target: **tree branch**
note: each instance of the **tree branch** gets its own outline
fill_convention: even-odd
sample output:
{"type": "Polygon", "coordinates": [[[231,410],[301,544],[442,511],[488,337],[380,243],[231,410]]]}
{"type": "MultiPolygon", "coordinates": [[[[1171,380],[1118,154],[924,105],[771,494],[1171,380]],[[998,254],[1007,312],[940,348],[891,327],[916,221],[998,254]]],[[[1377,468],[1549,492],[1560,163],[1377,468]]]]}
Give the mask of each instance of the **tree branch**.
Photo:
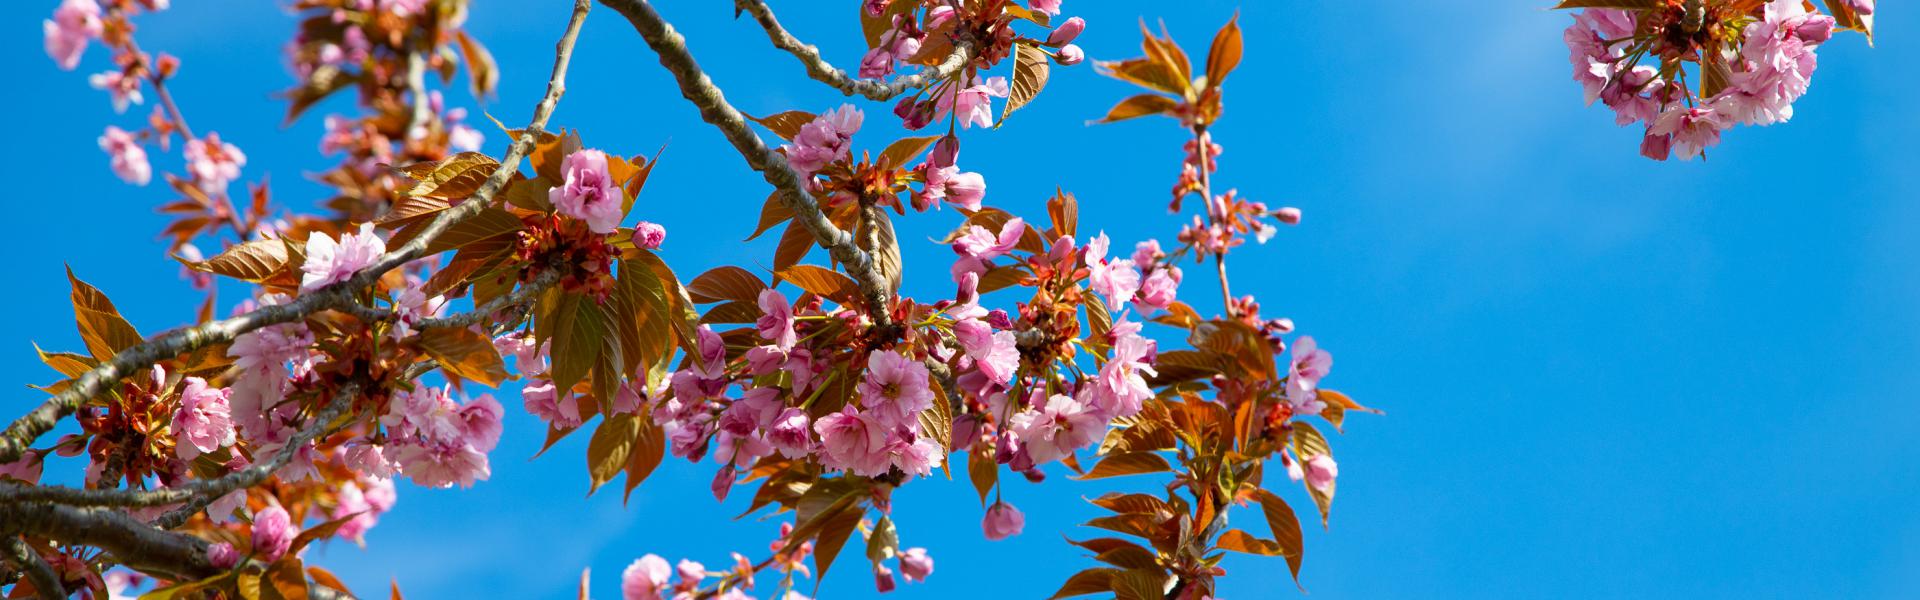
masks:
{"type": "Polygon", "coordinates": [[[722,92],[702,71],[686,47],[684,38],[659,16],[646,0],[599,0],[603,4],[624,15],[651,48],[659,55],[661,65],[673,74],[684,96],[699,108],[703,120],[718,128],[748,163],[779,191],[784,204],[795,213],[794,219],[808,230],[850,274],[860,287],[875,325],[884,328],[891,326],[890,297],[885,280],[875,267],[873,259],[858,247],[853,236],[837,227],[827,218],[806,188],[804,179],[790,167],[784,156],[770,149],[748,125],[743,115],[726,101],[722,92]]]}
{"type": "MultiPolygon", "coordinates": [[[[99,547],[112,555],[114,562],[143,572],[157,574],[184,581],[193,581],[221,574],[224,570],[212,565],[207,557],[208,542],[192,535],[159,530],[142,523],[122,512],[102,507],[74,507],[45,503],[24,503],[0,504],[0,522],[18,523],[24,533],[56,540],[65,544],[99,547]]],[[[317,599],[351,599],[352,596],[321,586],[309,586],[309,597],[317,599]]]]}
{"type": "Polygon", "coordinates": [[[42,557],[19,538],[10,536],[6,539],[5,548],[7,559],[18,567],[32,584],[37,595],[43,598],[65,598],[67,595],[60,578],[42,557]]]}
{"type": "Polygon", "coordinates": [[[939,64],[910,76],[903,77],[890,81],[854,77],[827,62],[815,46],[804,43],[785,30],[763,0],[737,0],[736,6],[750,14],[765,30],[768,38],[774,46],[791,54],[802,63],[811,78],[829,85],[849,96],[859,95],[875,101],[887,101],[911,90],[957,76],[973,58],[973,43],[969,40],[956,40],[952,53],[939,64]]]}
{"type": "Polygon", "coordinates": [[[486,208],[515,172],[551,116],[564,87],[565,74],[575,42],[590,4],[587,0],[577,0],[567,29],[557,46],[555,64],[545,97],[541,100],[527,129],[515,140],[502,163],[466,202],[440,213],[411,241],[387,254],[346,281],[306,294],[287,304],[260,308],[244,315],[170,333],[118,352],[112,359],[82,374],[65,390],[10,425],[0,436],[0,464],[17,460],[32,441],[53,428],[56,422],[77,410],[85,401],[103,392],[119,380],[167,358],[223,342],[266,326],[294,321],[319,310],[344,306],[353,302],[352,293],[371,285],[387,272],[424,255],[427,246],[454,225],[486,208]]]}

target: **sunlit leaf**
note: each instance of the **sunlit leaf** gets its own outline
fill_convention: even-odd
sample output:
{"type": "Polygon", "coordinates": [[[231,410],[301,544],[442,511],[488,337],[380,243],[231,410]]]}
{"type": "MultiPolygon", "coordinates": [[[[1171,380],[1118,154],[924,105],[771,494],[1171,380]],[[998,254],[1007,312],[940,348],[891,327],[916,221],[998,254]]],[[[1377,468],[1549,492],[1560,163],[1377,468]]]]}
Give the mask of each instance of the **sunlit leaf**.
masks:
{"type": "Polygon", "coordinates": [[[1015,69],[1006,106],[999,122],[1004,123],[1014,112],[1032,102],[1044,89],[1050,78],[1050,59],[1047,53],[1037,46],[1026,44],[1016,44],[1015,69]]]}
{"type": "Polygon", "coordinates": [[[1171,471],[1171,467],[1165,458],[1153,452],[1128,452],[1106,456],[1086,474],[1075,479],[1090,480],[1121,476],[1171,471]]]}

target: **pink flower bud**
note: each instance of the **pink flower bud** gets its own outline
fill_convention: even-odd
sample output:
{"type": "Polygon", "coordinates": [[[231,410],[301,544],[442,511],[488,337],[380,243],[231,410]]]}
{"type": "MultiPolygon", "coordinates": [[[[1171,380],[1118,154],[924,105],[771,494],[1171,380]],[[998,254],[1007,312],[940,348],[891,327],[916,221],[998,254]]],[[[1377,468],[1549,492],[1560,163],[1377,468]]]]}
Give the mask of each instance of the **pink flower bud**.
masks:
{"type": "Polygon", "coordinates": [[[1794,30],[1795,35],[1804,42],[1815,44],[1824,43],[1831,38],[1836,25],[1834,18],[1824,15],[1814,15],[1806,18],[1802,24],[1794,30]]]}
{"type": "Polygon", "coordinates": [[[264,561],[273,562],[282,557],[290,548],[297,531],[287,512],[279,506],[271,506],[256,513],[252,529],[252,539],[254,552],[264,561]]]}
{"type": "Polygon", "coordinates": [[[1337,464],[1331,456],[1322,454],[1313,456],[1305,461],[1305,475],[1308,485],[1318,490],[1325,491],[1333,485],[1338,473],[1337,464]]]}
{"type": "Polygon", "coordinates": [[[1056,57],[1057,62],[1064,66],[1071,66],[1076,65],[1084,61],[1085,57],[1084,51],[1078,46],[1074,44],[1068,44],[1060,49],[1056,57]]]}
{"type": "Polygon", "coordinates": [[[912,548],[902,552],[899,558],[901,574],[910,582],[922,582],[934,571],[934,562],[928,554],[925,548],[912,548]]]}
{"type": "Polygon", "coordinates": [[[1076,16],[1069,19],[1057,27],[1050,35],[1047,41],[1047,45],[1059,47],[1072,43],[1084,30],[1086,25],[1084,19],[1076,16]]]}
{"type": "Polygon", "coordinates": [[[1284,207],[1274,212],[1274,217],[1282,223],[1289,225],[1299,225],[1302,214],[1300,209],[1293,207],[1284,207]]]}
{"type": "Polygon", "coordinates": [[[1843,0],[1856,14],[1869,16],[1874,13],[1875,4],[1875,0],[1843,0]]]}
{"type": "Polygon", "coordinates": [[[207,550],[208,561],[215,567],[221,569],[230,569],[238,564],[241,555],[229,544],[222,541],[209,546],[207,550]]]}
{"type": "Polygon", "coordinates": [[[642,249],[651,250],[657,249],[663,244],[666,233],[665,227],[655,223],[642,221],[635,226],[632,237],[634,245],[642,249]]]}
{"type": "Polygon", "coordinates": [[[876,588],[879,593],[890,593],[896,588],[897,584],[892,571],[884,565],[874,564],[874,572],[876,588]]]}
{"type": "Polygon", "coordinates": [[[1004,502],[996,502],[988,511],[983,521],[983,531],[988,539],[997,541],[1019,534],[1024,526],[1024,516],[1017,508],[1004,502]]]}
{"type": "Polygon", "coordinates": [[[947,183],[947,200],[954,205],[972,210],[978,210],[986,192],[986,184],[982,175],[974,172],[965,172],[952,176],[947,183]]]}

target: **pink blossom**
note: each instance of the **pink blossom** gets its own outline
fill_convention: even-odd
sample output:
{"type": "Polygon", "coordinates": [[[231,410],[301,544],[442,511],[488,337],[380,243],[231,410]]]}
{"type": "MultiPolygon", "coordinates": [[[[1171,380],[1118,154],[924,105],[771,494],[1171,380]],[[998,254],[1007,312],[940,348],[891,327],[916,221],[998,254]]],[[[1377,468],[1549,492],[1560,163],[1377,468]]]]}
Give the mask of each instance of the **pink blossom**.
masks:
{"type": "Polygon", "coordinates": [[[622,588],[623,600],[664,600],[663,592],[669,589],[668,582],[672,575],[672,568],[665,559],[653,554],[647,554],[626,567],[622,575],[622,588]]]}
{"type": "Polygon", "coordinates": [[[365,441],[352,443],[347,449],[343,460],[346,466],[357,473],[379,479],[385,479],[391,477],[394,472],[395,467],[384,455],[383,446],[365,441]]]}
{"type": "Polygon", "coordinates": [[[1645,134],[1641,147],[1642,156],[1655,160],[1664,161],[1670,158],[1673,136],[1669,134],[1652,134],[1649,127],[1649,132],[1645,134]]]}
{"type": "Polygon", "coordinates": [[[889,427],[905,427],[918,432],[918,414],[931,407],[934,400],[933,392],[929,386],[929,373],[926,366],[895,351],[880,351],[869,354],[867,375],[859,387],[863,406],[873,418],[889,427]]]}
{"type": "Polygon", "coordinates": [[[1094,408],[1066,395],[1053,395],[1045,406],[1013,415],[1009,420],[1009,425],[1034,463],[1039,464],[1055,461],[1070,455],[1077,450],[1090,446],[1105,433],[1106,419],[1094,408]]]}
{"type": "Polygon", "coordinates": [[[1178,268],[1169,265],[1152,271],[1141,287],[1134,303],[1144,312],[1151,312],[1165,309],[1176,301],[1178,287],[1182,279],[1182,271],[1178,268]]]}
{"type": "Polygon", "coordinates": [[[955,322],[953,327],[956,339],[980,371],[992,382],[1004,382],[1014,375],[1020,358],[1014,333],[1007,331],[994,332],[988,324],[976,320],[967,319],[955,322]]]}
{"type": "Polygon", "coordinates": [[[1121,325],[1131,325],[1137,333],[1138,324],[1122,322],[1115,326],[1116,339],[1110,359],[1103,365],[1095,382],[1090,403],[1110,417],[1127,417],[1138,413],[1145,400],[1152,397],[1153,393],[1142,374],[1158,374],[1151,364],[1151,358],[1157,350],[1153,341],[1122,329],[1121,325]]]}
{"type": "Polygon", "coordinates": [[[31,484],[38,483],[44,469],[44,452],[28,450],[23,452],[20,458],[10,463],[0,463],[0,479],[11,478],[18,481],[31,484]]]}
{"type": "Polygon", "coordinates": [[[1337,464],[1330,455],[1321,454],[1310,457],[1305,460],[1305,478],[1309,486],[1324,492],[1329,490],[1333,485],[1338,473],[1337,464]]]}
{"type": "Polygon", "coordinates": [[[956,89],[937,98],[936,111],[942,119],[949,113],[955,113],[963,128],[975,126],[989,127],[993,126],[992,98],[1006,98],[1009,92],[1007,81],[1004,77],[992,77],[979,84],[963,89],[956,89]]]}
{"type": "Polygon", "coordinates": [[[637,248],[648,250],[656,250],[662,246],[667,233],[665,228],[661,225],[646,221],[641,221],[633,228],[632,241],[637,248]]]}
{"type": "Polygon", "coordinates": [[[1330,370],[1333,360],[1330,353],[1318,348],[1312,336],[1303,336],[1295,342],[1292,348],[1286,394],[1296,414],[1317,414],[1324,409],[1324,403],[1319,401],[1317,390],[1319,380],[1325,377],[1330,370]]]}
{"type": "Polygon", "coordinates": [[[820,463],[830,469],[842,469],[857,475],[870,477],[885,474],[892,465],[887,449],[887,428],[850,404],[840,411],[823,416],[815,422],[814,429],[822,438],[820,463]]]}
{"type": "Polygon", "coordinates": [[[1617,76],[1602,91],[1601,98],[1605,104],[1616,111],[1616,124],[1624,126],[1639,122],[1652,122],[1659,114],[1664,104],[1665,81],[1657,78],[1658,70],[1648,66],[1638,66],[1617,76]]]}
{"type": "Polygon", "coordinates": [[[304,274],[302,280],[302,291],[310,292],[331,285],[349,280],[362,270],[376,263],[386,253],[386,244],[374,230],[373,224],[365,223],[360,226],[358,234],[344,233],[337,243],[332,237],[318,232],[311,233],[306,246],[307,257],[301,268],[304,274]]]}
{"type": "Polygon", "coordinates": [[[100,17],[101,10],[95,0],[64,0],[54,13],[54,19],[43,21],[44,45],[47,53],[62,70],[71,70],[76,67],[90,40],[102,35],[103,27],[100,17]]]}
{"type": "Polygon", "coordinates": [[[906,550],[899,555],[901,572],[907,581],[916,583],[925,581],[928,576],[934,571],[934,562],[925,548],[915,547],[906,550]]]}
{"type": "Polygon", "coordinates": [[[1047,45],[1058,47],[1072,43],[1084,30],[1087,22],[1082,18],[1077,16],[1070,18],[1058,26],[1052,31],[1047,40],[1047,45]]]}
{"type": "Polygon", "coordinates": [[[1129,302],[1140,288],[1140,275],[1131,260],[1108,260],[1106,256],[1110,243],[1104,231],[1088,243],[1085,263],[1090,270],[1089,286],[1104,297],[1110,310],[1118,311],[1129,302]]]}
{"type": "Polygon", "coordinates": [[[704,565],[698,562],[683,559],[676,566],[676,572],[681,579],[680,587],[690,590],[698,587],[700,582],[705,579],[707,575],[704,565]]]}
{"type": "Polygon", "coordinates": [[[254,553],[266,562],[275,562],[290,549],[292,541],[298,532],[288,513],[277,504],[263,509],[255,514],[251,534],[254,553]]]}
{"type": "Polygon", "coordinates": [[[1067,44],[1061,48],[1055,56],[1056,61],[1063,66],[1073,66],[1085,61],[1086,56],[1084,50],[1079,46],[1075,44],[1067,44]]]}
{"type": "Polygon", "coordinates": [[[335,495],[337,504],[328,516],[332,519],[349,519],[335,532],[342,538],[363,544],[365,532],[377,524],[378,515],[367,501],[363,492],[353,481],[347,481],[340,484],[335,495]]]}
{"type": "Polygon", "coordinates": [[[210,194],[224,194],[229,183],[239,178],[240,168],[247,163],[246,156],[235,146],[222,142],[218,134],[210,132],[204,138],[187,141],[184,151],[188,171],[196,180],[200,188],[210,194]]]}
{"type": "Polygon", "coordinates": [[[762,313],[756,322],[756,330],[762,338],[774,343],[781,350],[791,349],[797,341],[794,317],[791,304],[784,295],[772,288],[761,290],[758,299],[758,305],[762,313]]]}
{"type": "Polygon", "coordinates": [[[930,476],[931,470],[938,467],[944,462],[945,452],[940,443],[930,438],[920,436],[911,429],[896,427],[886,444],[886,451],[893,466],[910,475],[930,476]]]}
{"type": "Polygon", "coordinates": [[[1588,105],[1597,100],[1611,75],[1616,59],[1621,56],[1618,43],[1606,43],[1632,35],[1637,26],[1635,14],[1626,10],[1610,9],[1587,9],[1575,15],[1575,22],[1564,31],[1563,38],[1570,51],[1574,79],[1584,87],[1588,105]]]}
{"type": "Polygon", "coordinates": [[[1062,0],[1029,0],[1029,6],[1033,10],[1051,15],[1058,15],[1061,11],[1062,0]]]}
{"type": "Polygon", "coordinates": [[[1672,144],[1683,160],[1689,160],[1704,153],[1705,149],[1719,144],[1721,131],[1726,128],[1712,107],[1695,107],[1670,110],[1660,116],[1648,131],[1650,135],[1672,135],[1672,144]]]}
{"type": "Polygon", "coordinates": [[[804,126],[791,143],[783,146],[790,165],[804,178],[808,178],[833,162],[850,157],[850,138],[862,127],[864,114],[849,103],[836,109],[820,115],[804,126]]]}
{"type": "Polygon", "coordinates": [[[1026,231],[1024,220],[1016,217],[1004,223],[997,235],[980,225],[969,225],[966,233],[955,239],[953,247],[958,254],[983,260],[990,260],[1006,254],[1015,248],[1026,231]]]}
{"type": "Polygon", "coordinates": [[[103,72],[89,76],[89,85],[96,89],[109,92],[111,103],[117,113],[124,113],[129,104],[143,104],[143,97],[140,87],[140,79],[132,77],[126,77],[122,71],[115,70],[103,72]]]}
{"type": "Polygon", "coordinates": [[[152,173],[148,157],[142,146],[129,133],[114,126],[108,126],[103,134],[97,141],[99,147],[110,155],[110,166],[113,172],[124,181],[136,185],[145,185],[150,181],[152,173]]]}
{"type": "Polygon", "coordinates": [[[873,568],[877,593],[885,594],[895,590],[897,586],[897,582],[891,569],[880,563],[874,563],[873,568]]]}
{"type": "Polygon", "coordinates": [[[988,511],[982,523],[984,533],[987,538],[995,541],[1002,540],[1020,533],[1024,526],[1024,515],[1015,507],[1002,501],[994,504],[988,511]]]}
{"type": "Polygon", "coordinates": [[[186,377],[180,397],[180,407],[173,417],[172,429],[177,441],[176,454],[184,460],[191,460],[202,453],[211,452],[234,443],[235,432],[228,403],[231,391],[225,388],[211,388],[204,379],[197,377],[186,377]]]}
{"type": "Polygon", "coordinates": [[[623,193],[609,172],[608,159],[604,152],[595,149],[573,151],[563,162],[564,183],[549,190],[549,199],[561,214],[586,222],[590,231],[600,234],[610,234],[615,232],[623,216],[623,193]]]}
{"type": "Polygon", "coordinates": [[[1873,14],[1875,6],[1875,0],[1843,0],[1844,3],[1857,14],[1869,16],[1873,14]]]}
{"type": "Polygon", "coordinates": [[[503,431],[504,410],[501,404],[488,394],[483,394],[460,408],[457,415],[464,440],[480,452],[489,452],[496,447],[503,431]]]}
{"type": "Polygon", "coordinates": [[[957,207],[973,210],[979,210],[986,191],[986,183],[982,174],[970,172],[961,172],[958,167],[950,165],[943,166],[930,162],[921,167],[924,180],[923,188],[913,196],[918,210],[932,204],[936,200],[944,200],[957,207]]]}
{"type": "MultiPolygon", "coordinates": [[[[1736,68],[1729,80],[1728,89],[1709,101],[1724,129],[1735,123],[1766,125],[1790,120],[1793,114],[1792,104],[1806,93],[1817,65],[1816,47],[1831,35],[1833,17],[1809,14],[1797,0],[1774,0],[1766,5],[1763,19],[1745,27],[1740,53],[1744,68],[1736,68]]],[[[1683,158],[1690,158],[1684,136],[1676,136],[1683,158]]]]}
{"type": "Polygon", "coordinates": [[[522,388],[523,403],[527,411],[541,418],[557,428],[568,428],[577,427],[584,422],[576,400],[569,391],[557,390],[551,381],[541,380],[533,380],[522,388]]]}
{"type": "Polygon", "coordinates": [[[225,542],[216,542],[209,545],[207,551],[208,562],[214,567],[220,569],[230,569],[237,565],[241,557],[239,552],[230,544],[225,542]]]}
{"type": "Polygon", "coordinates": [[[812,451],[813,443],[811,437],[811,421],[806,411],[798,408],[787,408],[776,419],[767,436],[769,442],[786,458],[802,458],[812,451]]]}
{"type": "Polygon", "coordinates": [[[463,488],[471,487],[476,481],[487,479],[490,475],[490,466],[486,455],[467,443],[429,443],[423,444],[411,444],[403,446],[394,454],[395,461],[402,465],[402,471],[417,484],[427,487],[442,488],[458,485],[463,488]]]}

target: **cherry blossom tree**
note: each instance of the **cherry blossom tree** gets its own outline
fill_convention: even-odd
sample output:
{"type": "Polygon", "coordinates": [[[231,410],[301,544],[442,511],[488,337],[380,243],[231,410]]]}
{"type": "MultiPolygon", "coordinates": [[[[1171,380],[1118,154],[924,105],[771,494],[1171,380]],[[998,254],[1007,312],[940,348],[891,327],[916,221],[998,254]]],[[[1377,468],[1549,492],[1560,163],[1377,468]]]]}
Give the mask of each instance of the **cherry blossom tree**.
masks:
{"type": "Polygon", "coordinates": [[[1677,153],[1683,161],[1702,156],[1721,141],[1722,133],[1739,125],[1767,126],[1791,120],[1794,103],[1807,92],[1818,64],[1817,49],[1841,30],[1860,32],[1871,41],[1875,0],[1824,0],[1826,15],[1807,0],[1562,0],[1557,8],[1581,8],[1564,34],[1575,79],[1582,87],[1589,106],[1597,100],[1615,112],[1618,126],[1645,125],[1641,154],[1662,162],[1677,153]]]}
{"type": "MultiPolygon", "coordinates": [[[[1058,596],[1211,599],[1227,552],[1282,559],[1297,579],[1304,555],[1300,518],[1273,487],[1297,482],[1324,526],[1339,473],[1324,426],[1339,430],[1350,412],[1376,412],[1325,386],[1332,355],[1229,285],[1228,256],[1302,221],[1300,210],[1266,205],[1219,183],[1224,86],[1243,56],[1240,26],[1230,19],[1198,57],[1143,25],[1141,57],[1090,66],[1145,90],[1112,106],[1102,122],[1164,115],[1190,136],[1170,195],[1168,240],[1111,240],[1064,190],[1037,216],[991,207],[986,175],[961,162],[963,138],[991,134],[1042,93],[1054,68],[1089,68],[1075,40],[1087,24],[1054,0],[861,0],[858,15],[869,50],[848,72],[785,29],[763,0],[737,0],[736,9],[809,75],[855,102],[751,117],[733,107],[649,1],[601,0],[647,43],[690,104],[770,186],[756,223],[712,223],[714,231],[780,236],[769,270],[726,266],[686,278],[676,273],[670,239],[641,196],[656,159],[588,145],[591,133],[550,127],[565,91],[570,58],[591,2],[553,5],[560,36],[547,89],[526,125],[489,134],[443,98],[463,71],[471,94],[488,94],[500,76],[485,46],[464,31],[467,0],[296,0],[302,19],[287,48],[296,81],[284,94],[293,120],[325,98],[353,94],[358,113],[327,115],[319,150],[341,162],[317,177],[334,191],[309,214],[276,202],[235,141],[192,127],[166,89],[180,61],[137,45],[135,21],[166,16],[167,0],[63,0],[44,27],[47,54],[63,69],[78,69],[98,44],[112,64],[88,79],[119,112],[154,101],[147,121],[106,126],[99,140],[112,174],[137,187],[154,181],[149,152],[181,151],[184,171],[163,174],[167,239],[185,284],[206,292],[194,326],[142,334],[101,290],[68,273],[82,349],[39,353],[61,380],[38,388],[49,397],[0,433],[0,525],[10,597],[103,597],[140,587],[152,598],[342,598],[353,592],[302,552],[316,543],[361,542],[406,487],[485,486],[506,411],[524,409],[547,424],[547,443],[583,434],[592,489],[622,479],[622,493],[752,494],[751,512],[778,524],[768,551],[672,562],[650,553],[619,574],[624,598],[805,598],[859,535],[878,590],[929,580],[940,544],[894,526],[892,492],[921,478],[962,476],[977,490],[984,538],[1019,536],[1029,524],[1006,490],[1057,462],[1083,481],[1146,475],[1164,484],[1160,493],[1112,493],[1092,499],[1104,537],[1068,541],[1086,551],[1085,569],[1061,573],[1058,596]],[[954,291],[934,298],[907,298],[894,219],[942,219],[953,263],[913,275],[954,291]],[[667,457],[713,466],[708,490],[640,489],[667,457]],[[1192,308],[1186,270],[1212,268],[1224,313],[1208,316],[1192,308]],[[882,141],[859,135],[868,118],[894,118],[924,135],[882,141]],[[47,466],[72,469],[79,487],[42,481],[47,466]],[[490,391],[517,380],[520,399],[502,403],[490,391]],[[250,292],[223,304],[216,278],[250,292]]],[[[1663,43],[1639,14],[1590,10],[1568,34],[1595,32],[1594,57],[1663,43]]],[[[1745,46],[1817,44],[1834,23],[1773,5],[1745,46]]],[[[1666,125],[1668,106],[1633,108],[1683,149],[1706,145],[1666,125]]],[[[1604,76],[1599,89],[1619,87],[1632,70],[1604,76]]]]}

